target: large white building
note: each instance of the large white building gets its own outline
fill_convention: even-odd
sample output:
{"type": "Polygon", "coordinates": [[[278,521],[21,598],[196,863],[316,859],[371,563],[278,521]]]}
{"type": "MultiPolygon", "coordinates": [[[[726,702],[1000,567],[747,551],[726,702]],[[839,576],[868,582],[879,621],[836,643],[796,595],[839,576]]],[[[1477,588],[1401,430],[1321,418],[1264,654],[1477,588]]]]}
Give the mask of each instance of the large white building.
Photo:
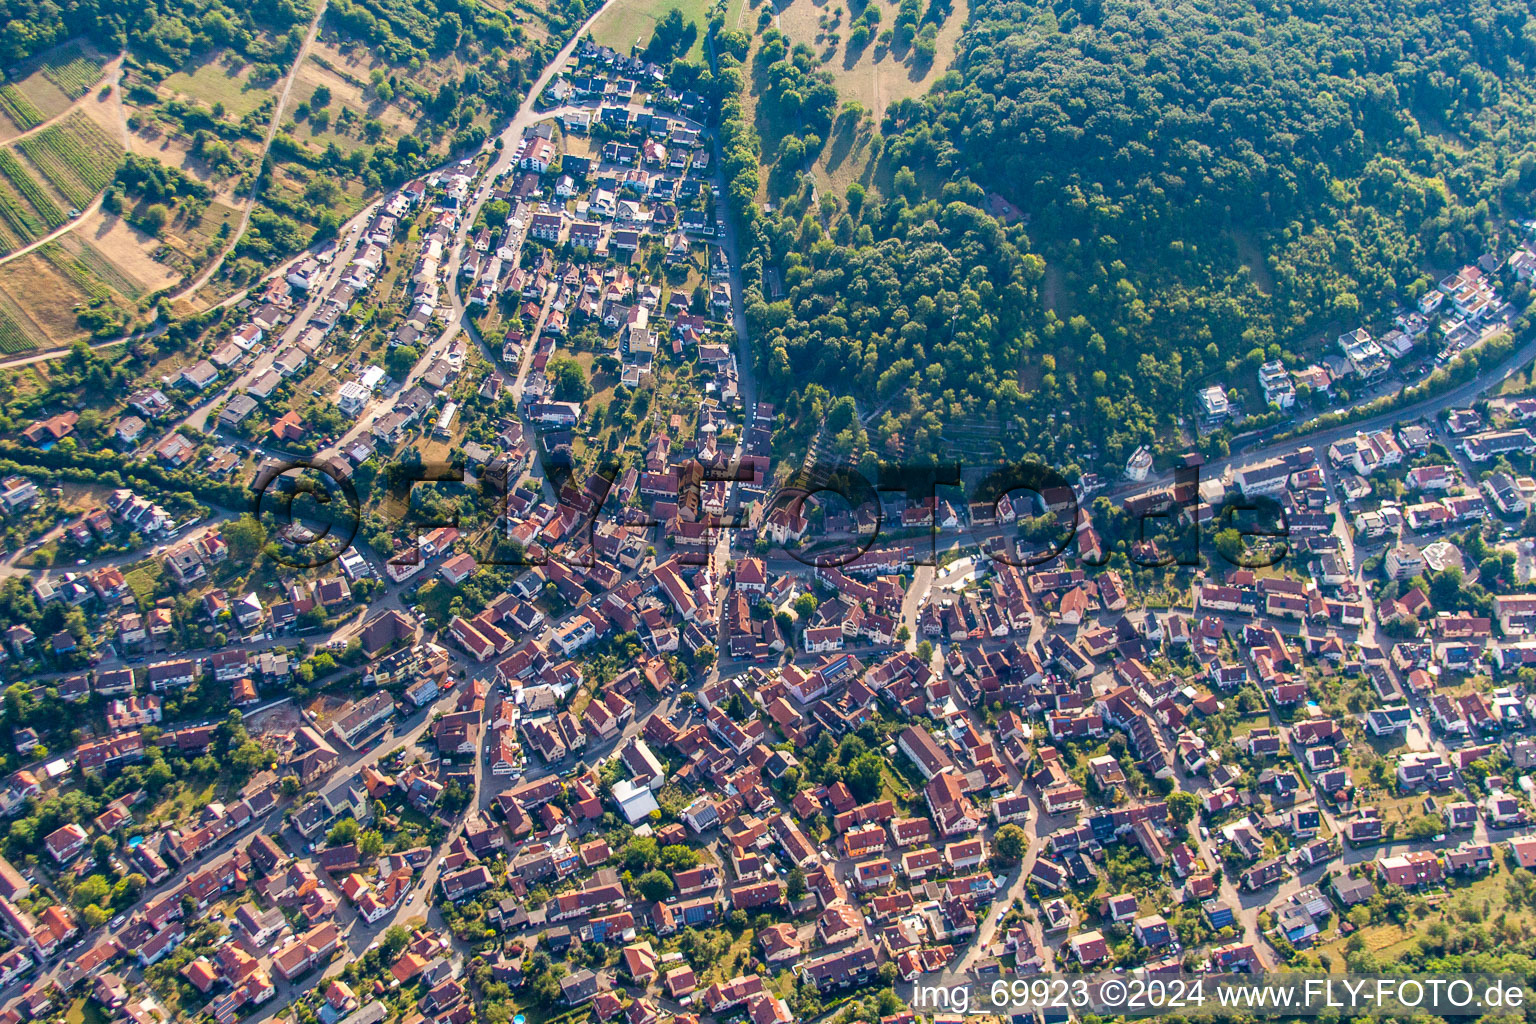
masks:
{"type": "Polygon", "coordinates": [[[633,825],[645,819],[654,811],[659,811],[659,806],[652,792],[648,787],[635,785],[631,780],[621,779],[611,787],[611,793],[628,822],[633,825]]]}
{"type": "Polygon", "coordinates": [[[371,394],[370,390],[358,381],[347,381],[339,388],[336,401],[339,409],[345,415],[355,417],[363,410],[371,394]]]}

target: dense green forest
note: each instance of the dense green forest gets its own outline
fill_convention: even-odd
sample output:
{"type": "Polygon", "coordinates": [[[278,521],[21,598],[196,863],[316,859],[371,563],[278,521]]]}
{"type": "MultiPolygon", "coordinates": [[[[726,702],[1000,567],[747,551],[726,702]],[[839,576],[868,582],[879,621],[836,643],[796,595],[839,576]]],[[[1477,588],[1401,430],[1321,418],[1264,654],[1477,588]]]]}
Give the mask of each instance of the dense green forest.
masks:
{"type": "MultiPolygon", "coordinates": [[[[152,0],[148,3],[125,3],[120,0],[0,0],[0,64],[10,65],[75,35],[86,35],[111,52],[128,46],[140,60],[175,67],[194,53],[216,46],[227,46],[259,63],[296,49],[303,33],[284,35],[312,18],[314,7],[306,0],[260,0],[232,5],[221,0],[152,0]],[[262,30],[276,36],[276,45],[254,42],[262,30]]],[[[424,0],[408,3],[397,0],[338,0],[330,5],[331,21],[379,48],[380,55],[401,64],[451,50],[467,35],[489,48],[511,46],[523,36],[514,26],[525,17],[471,0],[424,0]]],[[[556,35],[566,35],[587,16],[586,0],[551,0],[534,8],[556,35]]]]}
{"type": "Polygon", "coordinates": [[[284,47],[296,49],[303,36],[302,26],[290,40],[283,33],[308,21],[313,10],[299,0],[256,0],[252,3],[227,4],[217,0],[151,0],[143,3],[109,0],[0,0],[0,63],[12,64],[75,35],[85,35],[112,52],[130,44],[145,59],[175,66],[196,49],[225,44],[261,63],[264,58],[277,58],[284,47]],[[278,47],[249,48],[259,28],[275,33],[279,39],[278,47]]]}
{"type": "MultiPolygon", "coordinates": [[[[1119,463],[1137,444],[1166,434],[1198,385],[1250,379],[1258,360],[1315,356],[1324,337],[1372,320],[1432,285],[1436,275],[1492,249],[1506,251],[1536,189],[1536,17],[1522,0],[1473,0],[1469,4],[1196,0],[1170,5],[1139,0],[979,0],[954,65],[928,96],[892,104],[881,125],[886,195],[811,196],[796,170],[837,127],[807,53],[789,52],[770,29],[756,55],[764,105],[813,129],[769,161],[777,208],[765,215],[738,202],[758,240],[748,304],[765,376],[780,387],[808,379],[858,395],[872,448],[883,453],[939,450],[939,435],[1076,466],[1119,463]],[[1024,212],[1006,227],[985,213],[991,193],[1024,212]]],[[[840,446],[864,443],[854,430],[840,446]]]]}

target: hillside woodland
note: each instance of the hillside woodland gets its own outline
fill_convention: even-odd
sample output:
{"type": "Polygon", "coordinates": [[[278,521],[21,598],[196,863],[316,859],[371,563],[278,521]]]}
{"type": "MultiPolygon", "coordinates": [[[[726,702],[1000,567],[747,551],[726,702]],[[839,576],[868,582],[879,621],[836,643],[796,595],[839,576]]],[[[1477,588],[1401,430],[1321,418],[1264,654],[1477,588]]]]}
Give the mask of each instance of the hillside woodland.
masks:
{"type": "MultiPolygon", "coordinates": [[[[974,5],[956,63],[928,96],[893,103],[880,125],[885,188],[814,197],[806,179],[769,175],[772,213],[744,199],[741,180],[731,194],[759,243],[749,262],[748,312],[767,379],[784,390],[807,379],[858,397],[867,426],[849,425],[833,441],[848,455],[935,452],[957,437],[1071,466],[1120,463],[1138,443],[1168,436],[1196,388],[1252,371],[1263,358],[1312,356],[1339,329],[1350,329],[1431,288],[1438,274],[1501,244],[1529,212],[1536,176],[1535,16],[1521,0],[1440,3],[1091,0],[984,0],[974,5]],[[1013,209],[1007,225],[983,211],[1013,209]]],[[[770,113],[806,126],[791,145],[818,148],[845,116],[808,49],[791,50],[770,28],[745,74],[765,75],[770,113]]],[[[726,110],[727,168],[739,170],[756,140],[726,110]]]]}

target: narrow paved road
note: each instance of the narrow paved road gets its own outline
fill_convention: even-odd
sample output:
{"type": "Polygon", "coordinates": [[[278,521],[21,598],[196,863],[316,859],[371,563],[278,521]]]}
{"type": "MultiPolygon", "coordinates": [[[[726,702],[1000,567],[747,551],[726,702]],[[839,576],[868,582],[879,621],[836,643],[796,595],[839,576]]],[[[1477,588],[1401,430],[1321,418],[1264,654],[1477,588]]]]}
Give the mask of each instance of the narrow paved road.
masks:
{"type": "MultiPolygon", "coordinates": [[[[209,420],[216,408],[241,390],[247,388],[272,366],[277,356],[296,340],[307,326],[309,318],[325,301],[326,286],[340,280],[361,241],[362,229],[377,211],[380,202],[376,201],[367,206],[342,227],[331,265],[312,285],[283,331],[268,338],[264,350],[247,364],[232,380],[188,412],[186,416],[176,419],[155,437],[141,444],[135,453],[146,458],[155,447],[184,425],[203,431],[209,431],[209,420]]],[[[288,263],[276,272],[285,274],[288,263]]]]}
{"type": "MultiPolygon", "coordinates": [[[[1498,385],[1536,358],[1536,336],[1518,346],[1495,366],[1482,370],[1474,377],[1441,394],[1353,422],[1314,430],[1276,442],[1268,439],[1297,428],[1295,424],[1280,424],[1259,438],[1257,445],[1221,459],[1207,461],[1200,469],[1201,479],[1208,479],[1273,458],[1277,450],[1290,451],[1302,446],[1324,447],[1359,432],[1371,433],[1397,424],[1433,418],[1446,409],[1470,404],[1483,392],[1498,385]]],[[[1138,483],[1126,483],[1102,493],[1111,499],[1168,486],[1175,481],[1175,473],[1167,472],[1138,483]]]]}
{"type": "MultiPolygon", "coordinates": [[[[574,34],[535,81],[517,112],[500,134],[487,142],[484,148],[489,150],[498,139],[502,148],[490,160],[470,203],[459,219],[443,270],[452,313],[443,329],[431,343],[423,347],[421,357],[393,395],[403,395],[449,347],[462,328],[473,327],[465,323],[465,307],[458,289],[459,275],[468,234],[491,192],[490,184],[513,164],[517,140],[525,129],[559,111],[538,109],[537,100],[573,54],[577,45],[612,0],[606,0],[574,34]]],[[[384,409],[377,401],[357,417],[355,423],[330,446],[315,455],[317,461],[343,450],[354,440],[368,431],[384,409]]],[[[476,342],[480,342],[477,332],[467,331],[476,342]]],[[[486,353],[494,365],[497,353],[486,353]]]]}

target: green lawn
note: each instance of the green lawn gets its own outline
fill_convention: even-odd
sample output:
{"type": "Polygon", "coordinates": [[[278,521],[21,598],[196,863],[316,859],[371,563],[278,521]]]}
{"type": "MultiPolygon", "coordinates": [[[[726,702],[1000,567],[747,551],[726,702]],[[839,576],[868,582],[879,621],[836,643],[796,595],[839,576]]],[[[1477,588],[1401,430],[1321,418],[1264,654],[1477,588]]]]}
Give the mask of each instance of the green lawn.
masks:
{"type": "Polygon", "coordinates": [[[713,5],[709,0],[619,0],[593,25],[592,34],[598,44],[611,47],[626,55],[637,42],[642,46],[648,42],[657,23],[673,8],[679,9],[685,20],[694,22],[698,27],[698,36],[686,57],[697,60],[702,54],[703,37],[706,31],[709,13],[713,5]]]}
{"type": "Polygon", "coordinates": [[[718,981],[723,982],[734,976],[737,964],[750,953],[752,941],[755,932],[750,928],[745,930],[739,935],[733,937],[730,947],[725,956],[705,969],[699,976],[698,983],[701,988],[718,981]]]}
{"type": "Polygon", "coordinates": [[[81,997],[73,1002],[68,1006],[64,1020],[66,1024],[107,1024],[107,1020],[94,1002],[87,998],[81,997]]]}
{"type": "Polygon", "coordinates": [[[226,51],[217,50],[200,58],[196,58],[181,70],[167,77],[162,83],[165,87],[178,93],[197,98],[211,106],[217,102],[223,103],[229,114],[237,118],[256,108],[269,93],[265,88],[248,88],[249,68],[238,63],[225,62],[226,51]]]}
{"type": "Polygon", "coordinates": [[[58,560],[59,542],[55,539],[41,546],[19,560],[18,564],[30,568],[46,568],[51,566],[58,560]]]}
{"type": "Polygon", "coordinates": [[[164,573],[161,564],[153,559],[148,559],[130,567],[124,573],[126,582],[141,607],[147,607],[153,603],[153,597],[164,573]]]}
{"type": "Polygon", "coordinates": [[[418,611],[430,620],[445,626],[451,618],[449,608],[452,601],[458,594],[457,588],[450,586],[439,577],[428,575],[423,571],[420,575],[425,578],[418,593],[418,611]]]}

